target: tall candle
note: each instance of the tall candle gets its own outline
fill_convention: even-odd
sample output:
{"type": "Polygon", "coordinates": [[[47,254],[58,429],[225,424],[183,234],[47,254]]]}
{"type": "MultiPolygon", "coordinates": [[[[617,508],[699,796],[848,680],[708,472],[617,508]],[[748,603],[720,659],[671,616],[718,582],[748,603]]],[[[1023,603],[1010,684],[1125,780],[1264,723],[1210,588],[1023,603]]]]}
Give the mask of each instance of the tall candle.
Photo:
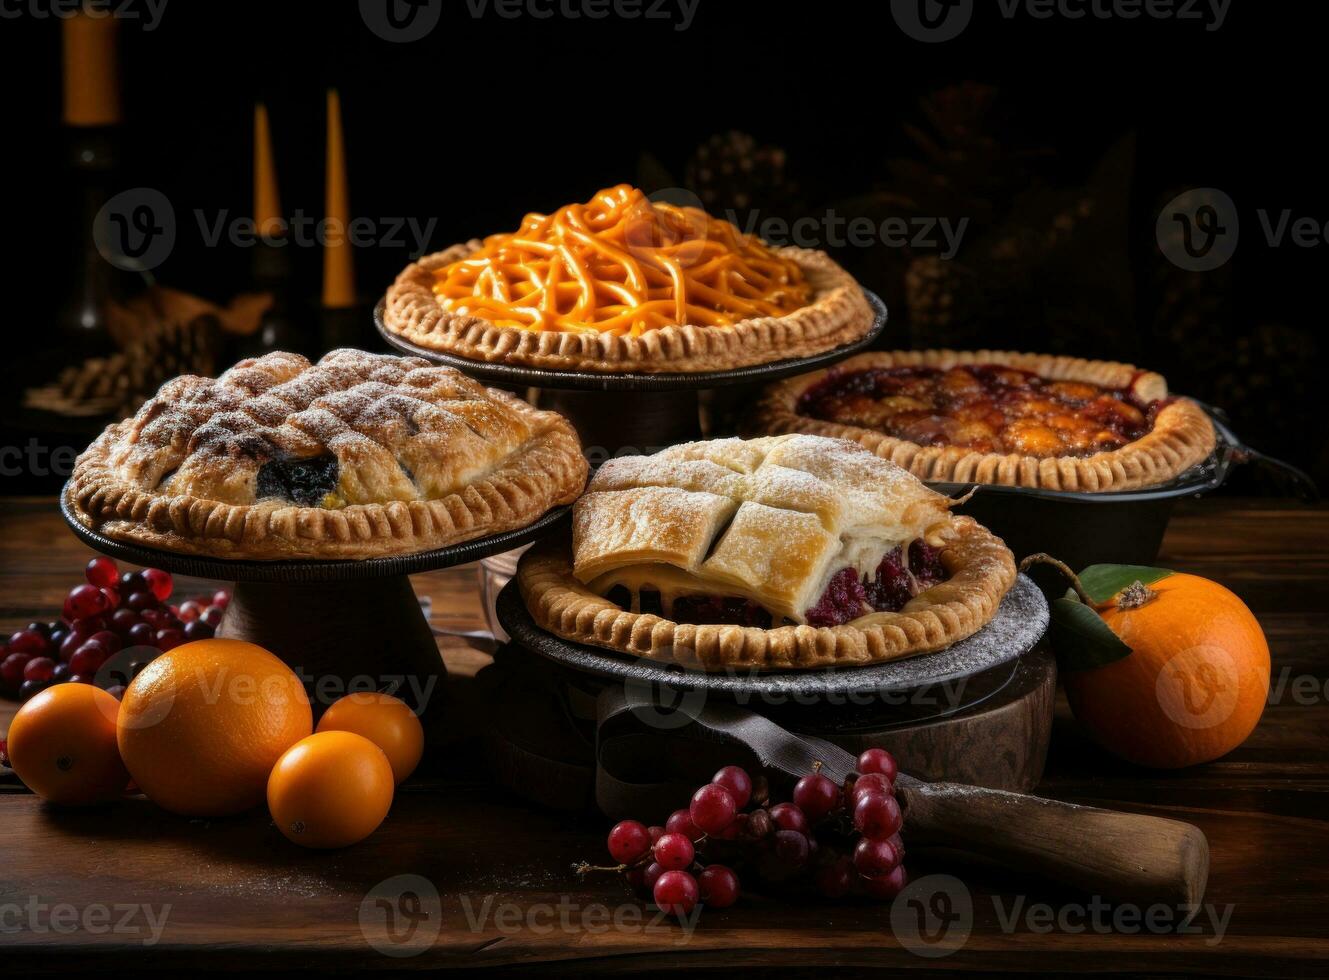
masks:
{"type": "Polygon", "coordinates": [[[255,105],[254,118],[254,157],[253,168],[254,190],[253,217],[260,234],[264,236],[275,236],[281,233],[283,226],[268,115],[265,105],[260,102],[255,105]]]}
{"type": "Polygon", "coordinates": [[[81,11],[64,19],[62,32],[64,89],[63,116],[65,124],[73,126],[106,126],[121,122],[121,110],[118,73],[117,41],[118,21],[104,10],[99,17],[81,11]]]}
{"type": "Polygon", "coordinates": [[[344,142],[339,97],[335,88],[327,92],[327,131],[325,187],[325,228],[322,305],[326,308],[343,308],[353,306],[356,300],[354,281],[353,258],[346,231],[350,216],[344,142]]]}

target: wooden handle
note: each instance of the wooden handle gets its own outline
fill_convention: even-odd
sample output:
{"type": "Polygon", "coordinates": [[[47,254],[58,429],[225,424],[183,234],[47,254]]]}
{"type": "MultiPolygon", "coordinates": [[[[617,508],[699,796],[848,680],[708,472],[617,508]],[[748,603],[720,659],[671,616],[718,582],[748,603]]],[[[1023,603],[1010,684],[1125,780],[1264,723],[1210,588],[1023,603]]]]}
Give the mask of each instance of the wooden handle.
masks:
{"type": "Polygon", "coordinates": [[[1024,795],[949,783],[925,783],[902,776],[898,792],[904,807],[907,844],[937,845],[969,852],[1013,869],[1038,873],[1110,900],[1144,905],[1159,902],[1171,904],[1198,903],[1204,894],[1209,868],[1209,846],[1203,833],[1193,825],[1169,819],[1097,809],[1024,795]]]}

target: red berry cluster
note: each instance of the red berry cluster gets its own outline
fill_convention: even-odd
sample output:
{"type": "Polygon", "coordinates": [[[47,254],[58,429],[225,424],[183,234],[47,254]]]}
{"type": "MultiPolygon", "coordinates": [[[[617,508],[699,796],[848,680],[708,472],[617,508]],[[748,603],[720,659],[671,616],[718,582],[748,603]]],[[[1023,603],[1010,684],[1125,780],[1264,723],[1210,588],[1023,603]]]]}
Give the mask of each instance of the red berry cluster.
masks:
{"type": "Polygon", "coordinates": [[[72,589],[63,604],[62,619],[48,623],[34,622],[0,643],[0,692],[26,700],[53,683],[71,682],[95,683],[97,672],[120,651],[133,647],[138,655],[125,669],[103,679],[107,690],[119,697],[128,681],[156,655],[188,641],[212,638],[231,597],[224,590],[171,605],[174,584],[171,574],[155,568],[121,573],[113,560],[104,556],[91,559],[85,570],[86,583],[72,589]]]}
{"type": "Polygon", "coordinates": [[[699,903],[719,909],[733,904],[740,895],[739,879],[731,864],[773,884],[809,879],[821,894],[832,899],[857,894],[878,899],[892,899],[906,884],[901,835],[903,816],[893,790],[898,768],[888,751],[873,748],[859,755],[856,772],[841,787],[818,770],[803,777],[795,785],[792,802],[770,803],[763,776],[755,780],[739,766],[726,766],[694,794],[688,808],[675,811],[661,828],[629,819],[616,824],[608,835],[608,851],[632,886],[666,912],[684,917],[699,903]],[[701,852],[724,860],[728,863],[707,863],[701,852]]]}

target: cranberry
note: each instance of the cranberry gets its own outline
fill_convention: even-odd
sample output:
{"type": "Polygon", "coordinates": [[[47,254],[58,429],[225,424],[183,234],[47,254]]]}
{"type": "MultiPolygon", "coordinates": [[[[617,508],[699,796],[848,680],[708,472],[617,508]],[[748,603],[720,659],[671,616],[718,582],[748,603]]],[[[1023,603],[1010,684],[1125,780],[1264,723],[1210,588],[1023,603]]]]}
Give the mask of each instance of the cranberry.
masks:
{"type": "Polygon", "coordinates": [[[665,870],[655,882],[653,889],[653,897],[657,906],[666,913],[681,917],[689,914],[695,907],[699,897],[698,884],[691,874],[681,870],[665,870]]]}
{"type": "Polygon", "coordinates": [[[189,641],[194,641],[207,639],[211,639],[215,634],[215,629],[210,625],[200,620],[194,620],[186,623],[183,630],[184,637],[189,641]]]}
{"type": "Polygon", "coordinates": [[[7,689],[15,690],[23,683],[26,664],[32,659],[31,655],[22,653],[9,653],[0,664],[0,677],[7,689]]]}
{"type": "Polygon", "coordinates": [[[24,680],[19,689],[20,700],[27,701],[45,689],[50,683],[46,681],[24,680]]]}
{"type": "Polygon", "coordinates": [[[64,608],[65,618],[71,621],[100,615],[108,609],[107,599],[100,589],[91,585],[82,585],[72,589],[65,601],[64,608]]]}
{"type": "Polygon", "coordinates": [[[692,842],[685,835],[665,833],[654,843],[652,853],[656,863],[666,870],[683,870],[690,866],[695,856],[695,850],[692,842]]]}
{"type": "Polygon", "coordinates": [[[23,676],[25,680],[45,682],[51,680],[54,672],[55,662],[49,657],[42,656],[31,658],[24,667],[23,676]]]}
{"type": "Polygon", "coordinates": [[[777,829],[794,831],[804,835],[809,833],[810,827],[805,814],[796,804],[785,802],[772,806],[769,810],[769,814],[777,829]]]}
{"type": "Polygon", "coordinates": [[[694,841],[699,839],[704,835],[693,823],[688,809],[680,809],[673,812],[667,820],[665,826],[665,832],[670,833],[679,833],[694,841]]]}
{"type": "Polygon", "coordinates": [[[189,623],[199,619],[203,611],[203,607],[198,603],[192,600],[188,600],[180,605],[178,615],[182,622],[189,623]]]}
{"type": "Polygon", "coordinates": [[[151,646],[155,640],[156,632],[151,625],[145,622],[138,622],[129,629],[126,638],[129,646],[151,646]]]}
{"type": "Polygon", "coordinates": [[[170,597],[174,589],[173,579],[170,573],[159,569],[150,568],[143,571],[143,577],[148,588],[159,601],[164,602],[170,597]]]}
{"type": "Polygon", "coordinates": [[[220,625],[225,611],[220,607],[214,606],[206,607],[200,618],[201,621],[215,628],[220,625]]]}
{"type": "Polygon", "coordinates": [[[840,793],[839,788],[832,780],[819,772],[803,776],[795,786],[793,793],[793,801],[803,812],[811,823],[817,823],[834,810],[839,804],[840,793]]]}
{"type": "Polygon", "coordinates": [[[876,773],[884,776],[893,783],[898,773],[898,768],[894,758],[887,750],[880,748],[869,748],[858,757],[857,768],[859,772],[865,774],[876,773]]]}
{"type": "Polygon", "coordinates": [[[119,634],[124,635],[135,625],[141,622],[141,618],[137,612],[127,608],[116,609],[110,620],[110,628],[119,634]]]}
{"type": "Polygon", "coordinates": [[[69,667],[72,674],[90,677],[102,666],[109,657],[109,653],[106,648],[96,641],[88,641],[75,652],[69,662],[69,667]]]}
{"type": "Polygon", "coordinates": [[[55,665],[51,679],[52,683],[62,683],[68,680],[71,675],[71,672],[68,664],[62,662],[55,665]]]}
{"type": "Polygon", "coordinates": [[[121,595],[118,589],[112,588],[104,588],[100,590],[105,600],[107,611],[112,610],[119,607],[121,600],[121,595]]]}
{"type": "Polygon", "coordinates": [[[728,790],[733,798],[736,808],[740,810],[746,806],[750,800],[752,791],[752,779],[745,770],[738,766],[730,765],[722,768],[712,777],[712,783],[722,786],[728,790]]]}
{"type": "Polygon", "coordinates": [[[89,684],[93,683],[93,675],[71,674],[66,681],[70,683],[82,683],[89,684]]]}
{"type": "Polygon", "coordinates": [[[118,700],[121,700],[126,689],[124,685],[117,684],[104,689],[118,700]]]}
{"type": "Polygon", "coordinates": [[[100,556],[92,559],[85,568],[85,576],[88,583],[99,588],[115,587],[119,580],[119,574],[116,562],[108,557],[100,556]]]}
{"type": "Polygon", "coordinates": [[[231,600],[231,594],[224,590],[219,590],[212,596],[211,605],[224,611],[228,608],[231,600]]]}
{"type": "Polygon", "coordinates": [[[127,603],[128,607],[136,612],[140,612],[158,606],[158,601],[153,593],[145,591],[141,591],[130,594],[127,603]]]}
{"type": "Polygon", "coordinates": [[[866,837],[876,840],[883,840],[889,838],[899,831],[903,822],[901,810],[894,797],[875,794],[866,794],[860,797],[854,809],[853,819],[855,827],[866,837]]]}
{"type": "Polygon", "coordinates": [[[50,652],[50,644],[48,639],[45,635],[31,629],[24,629],[16,632],[8,639],[8,651],[12,653],[24,653],[34,656],[44,656],[50,652]]]}
{"type": "Polygon", "coordinates": [[[900,864],[900,856],[895,847],[889,840],[875,840],[864,837],[860,839],[855,847],[853,859],[854,866],[860,875],[870,878],[886,874],[900,864]]]}
{"type": "Polygon", "coordinates": [[[809,625],[821,627],[831,627],[844,624],[863,615],[869,604],[868,598],[855,568],[843,568],[831,578],[822,596],[816,604],[805,613],[809,625]]]}
{"type": "Polygon", "coordinates": [[[717,834],[724,830],[733,822],[737,809],[733,795],[726,787],[712,783],[698,789],[692,798],[689,808],[690,817],[697,828],[708,834],[717,834]]]}
{"type": "Polygon", "coordinates": [[[707,906],[715,908],[724,908],[734,905],[740,894],[739,878],[731,869],[723,865],[713,864],[706,867],[697,878],[701,899],[707,906]]]}
{"type": "Polygon", "coordinates": [[[101,616],[93,616],[77,619],[71,623],[70,630],[72,634],[83,640],[102,630],[107,628],[107,620],[101,616]]]}
{"type": "Polygon", "coordinates": [[[121,575],[119,583],[119,588],[123,594],[130,595],[136,592],[150,591],[147,581],[143,572],[126,572],[121,575]]]}
{"type": "Polygon", "coordinates": [[[651,845],[648,829],[638,821],[626,820],[618,823],[610,831],[607,842],[609,852],[612,858],[622,864],[632,864],[645,854],[651,845]]]}
{"type": "Polygon", "coordinates": [[[118,652],[124,645],[121,639],[116,633],[106,630],[97,633],[90,637],[88,642],[97,642],[107,651],[108,655],[118,652]]]}
{"type": "Polygon", "coordinates": [[[181,630],[174,628],[166,628],[158,631],[155,640],[155,645],[163,652],[171,650],[185,642],[185,636],[181,630]]]}
{"type": "Polygon", "coordinates": [[[55,627],[50,624],[42,622],[31,622],[25,628],[25,630],[34,632],[49,639],[51,632],[55,627]]]}

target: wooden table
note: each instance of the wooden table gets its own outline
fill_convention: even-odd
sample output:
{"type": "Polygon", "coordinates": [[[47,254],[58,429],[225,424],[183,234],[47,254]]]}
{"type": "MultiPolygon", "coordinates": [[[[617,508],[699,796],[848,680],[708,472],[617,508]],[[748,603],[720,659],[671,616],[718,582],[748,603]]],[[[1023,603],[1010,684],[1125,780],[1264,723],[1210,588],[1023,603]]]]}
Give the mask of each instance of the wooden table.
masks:
{"type": "MultiPolygon", "coordinates": [[[[1190,820],[1210,837],[1213,864],[1205,907],[1187,932],[1150,930],[1040,881],[910,858],[911,875],[958,874],[950,897],[973,910],[969,939],[943,959],[917,955],[907,928],[882,905],[799,903],[748,895],[733,909],[706,913],[692,930],[657,920],[609,877],[579,882],[568,870],[579,859],[602,860],[605,821],[538,810],[489,785],[464,739],[482,705],[458,708],[458,761],[447,779],[406,787],[381,830],[357,847],[326,855],[299,850],[279,835],[263,812],[217,822],[177,819],[139,798],[92,812],[54,810],[12,784],[0,792],[0,939],[8,969],[165,968],[538,967],[559,961],[583,973],[686,965],[714,970],[757,965],[800,975],[873,966],[928,969],[1301,975],[1329,973],[1329,709],[1329,510],[1253,501],[1218,500],[1183,504],[1169,532],[1160,563],[1218,579],[1247,601],[1265,626],[1273,653],[1273,692],[1263,720],[1246,745],[1216,763],[1177,773],[1150,773],[1114,761],[1086,742],[1061,704],[1042,795],[1190,820]],[[410,889],[430,908],[436,888],[438,915],[419,917],[410,889]],[[396,937],[384,934],[385,908],[393,913],[396,937]],[[1227,919],[1218,939],[1210,914],[1227,919]],[[398,874],[427,878],[400,886],[398,874]]],[[[48,498],[0,501],[0,627],[51,617],[90,554],[66,531],[48,498]]],[[[416,590],[431,597],[435,625],[474,629],[482,624],[472,568],[418,576],[416,590]]],[[[441,647],[455,682],[463,684],[485,658],[450,641],[441,647]]],[[[1,729],[16,706],[4,701],[1,729]]]]}

